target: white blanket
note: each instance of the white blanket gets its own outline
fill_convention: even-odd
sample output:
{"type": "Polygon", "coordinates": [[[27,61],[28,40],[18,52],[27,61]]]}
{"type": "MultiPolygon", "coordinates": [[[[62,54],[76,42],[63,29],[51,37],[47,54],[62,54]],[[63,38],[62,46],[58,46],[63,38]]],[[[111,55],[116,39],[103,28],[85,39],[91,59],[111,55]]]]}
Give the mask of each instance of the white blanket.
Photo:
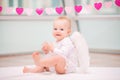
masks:
{"type": "Polygon", "coordinates": [[[120,67],[113,67],[115,68],[111,67],[91,67],[89,68],[89,72],[85,74],[77,73],[72,73],[60,75],[60,74],[46,72],[40,73],[22,73],[22,71],[23,67],[0,67],[0,80],[120,80],[120,67]]]}

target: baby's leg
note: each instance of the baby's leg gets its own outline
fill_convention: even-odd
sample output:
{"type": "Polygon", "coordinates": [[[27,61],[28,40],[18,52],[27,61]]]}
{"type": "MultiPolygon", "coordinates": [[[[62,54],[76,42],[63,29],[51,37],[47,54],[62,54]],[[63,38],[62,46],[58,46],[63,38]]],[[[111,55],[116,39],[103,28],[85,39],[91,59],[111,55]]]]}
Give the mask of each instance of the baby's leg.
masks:
{"type": "MultiPolygon", "coordinates": [[[[32,55],[34,62],[36,65],[36,66],[39,65],[40,55],[40,53],[38,52],[34,52],[32,55]]],[[[43,68],[45,71],[49,71],[49,68],[47,67],[43,67],[43,68]]]]}
{"type": "Polygon", "coordinates": [[[34,52],[32,55],[35,65],[38,65],[39,63],[40,57],[40,53],[38,52],[34,52]]]}
{"type": "Polygon", "coordinates": [[[23,69],[23,73],[32,73],[43,72],[44,70],[42,67],[38,66],[37,66],[33,68],[24,67],[23,69]]]}
{"type": "Polygon", "coordinates": [[[65,67],[66,63],[64,58],[62,56],[58,55],[57,55],[47,58],[43,59],[45,58],[41,59],[40,58],[40,54],[37,53],[33,53],[33,57],[34,61],[36,64],[36,65],[44,67],[53,67],[54,65],[56,72],[61,74],[65,73],[65,67]]]}

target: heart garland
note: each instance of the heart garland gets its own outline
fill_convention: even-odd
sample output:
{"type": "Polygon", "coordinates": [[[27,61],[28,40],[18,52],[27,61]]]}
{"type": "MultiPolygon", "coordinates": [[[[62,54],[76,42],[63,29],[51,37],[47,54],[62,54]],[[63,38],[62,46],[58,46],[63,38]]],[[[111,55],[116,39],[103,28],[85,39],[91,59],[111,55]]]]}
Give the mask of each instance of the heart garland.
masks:
{"type": "MultiPolygon", "coordinates": [[[[94,3],[94,7],[96,10],[100,10],[103,6],[104,5],[106,9],[107,8],[110,8],[112,5],[113,4],[112,1],[108,1],[110,2],[106,2],[103,4],[102,2],[96,2],[94,3]]],[[[33,9],[31,8],[18,8],[20,7],[16,8],[16,12],[18,15],[22,15],[24,11],[25,11],[25,12],[28,16],[32,15],[33,11],[33,9]]],[[[66,8],[60,7],[56,7],[55,10],[58,15],[59,13],[59,15],[63,13],[64,9],[66,12],[67,13],[71,13],[73,8],[71,7],[64,7],[66,8]]],[[[83,7],[82,5],[78,5],[74,6],[74,9],[76,13],[80,13],[82,11],[83,7]]],[[[45,10],[46,14],[51,15],[54,11],[53,10],[55,9],[52,8],[45,8],[45,10]]],[[[43,15],[41,14],[45,11],[44,10],[43,8],[36,8],[35,12],[39,15],[43,15]]],[[[13,12],[13,8],[6,8],[6,12],[7,14],[11,14],[13,12]]],[[[88,12],[89,11],[92,9],[92,5],[86,5],[85,8],[88,12]]],[[[115,0],[114,2],[116,6],[120,7],[120,0],[115,0]]],[[[0,8],[0,14],[3,10],[3,8],[1,5],[0,8]]]]}

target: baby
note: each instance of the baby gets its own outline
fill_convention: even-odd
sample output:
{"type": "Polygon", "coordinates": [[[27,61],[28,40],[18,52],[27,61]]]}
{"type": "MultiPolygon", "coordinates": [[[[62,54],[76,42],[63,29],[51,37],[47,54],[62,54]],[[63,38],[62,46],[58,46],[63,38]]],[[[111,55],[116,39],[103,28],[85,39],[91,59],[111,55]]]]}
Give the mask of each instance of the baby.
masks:
{"type": "Polygon", "coordinates": [[[64,16],[62,16],[58,17],[54,22],[53,29],[53,36],[54,36],[56,40],[54,45],[51,43],[44,43],[43,47],[42,48],[43,51],[48,55],[50,55],[46,58],[41,58],[40,53],[38,52],[34,52],[32,55],[34,62],[36,66],[37,67],[32,68],[24,67],[23,72],[25,73],[29,73],[29,72],[33,73],[42,72],[46,70],[49,71],[51,71],[51,67],[53,67],[56,72],[56,73],[61,74],[69,73],[71,72],[75,72],[76,70],[77,64],[77,60],[75,54],[76,49],[71,40],[69,37],[69,36],[71,32],[71,21],[68,17],[64,16]]]}

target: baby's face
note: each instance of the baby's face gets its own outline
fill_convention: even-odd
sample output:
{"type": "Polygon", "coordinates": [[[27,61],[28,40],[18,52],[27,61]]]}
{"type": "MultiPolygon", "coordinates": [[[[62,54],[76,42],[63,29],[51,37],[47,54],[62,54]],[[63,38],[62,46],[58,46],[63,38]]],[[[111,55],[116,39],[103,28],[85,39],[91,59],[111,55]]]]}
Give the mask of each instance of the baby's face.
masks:
{"type": "Polygon", "coordinates": [[[57,41],[59,41],[63,39],[69,35],[70,33],[69,22],[68,22],[65,20],[58,20],[54,22],[53,33],[54,38],[55,37],[57,41]]]}

